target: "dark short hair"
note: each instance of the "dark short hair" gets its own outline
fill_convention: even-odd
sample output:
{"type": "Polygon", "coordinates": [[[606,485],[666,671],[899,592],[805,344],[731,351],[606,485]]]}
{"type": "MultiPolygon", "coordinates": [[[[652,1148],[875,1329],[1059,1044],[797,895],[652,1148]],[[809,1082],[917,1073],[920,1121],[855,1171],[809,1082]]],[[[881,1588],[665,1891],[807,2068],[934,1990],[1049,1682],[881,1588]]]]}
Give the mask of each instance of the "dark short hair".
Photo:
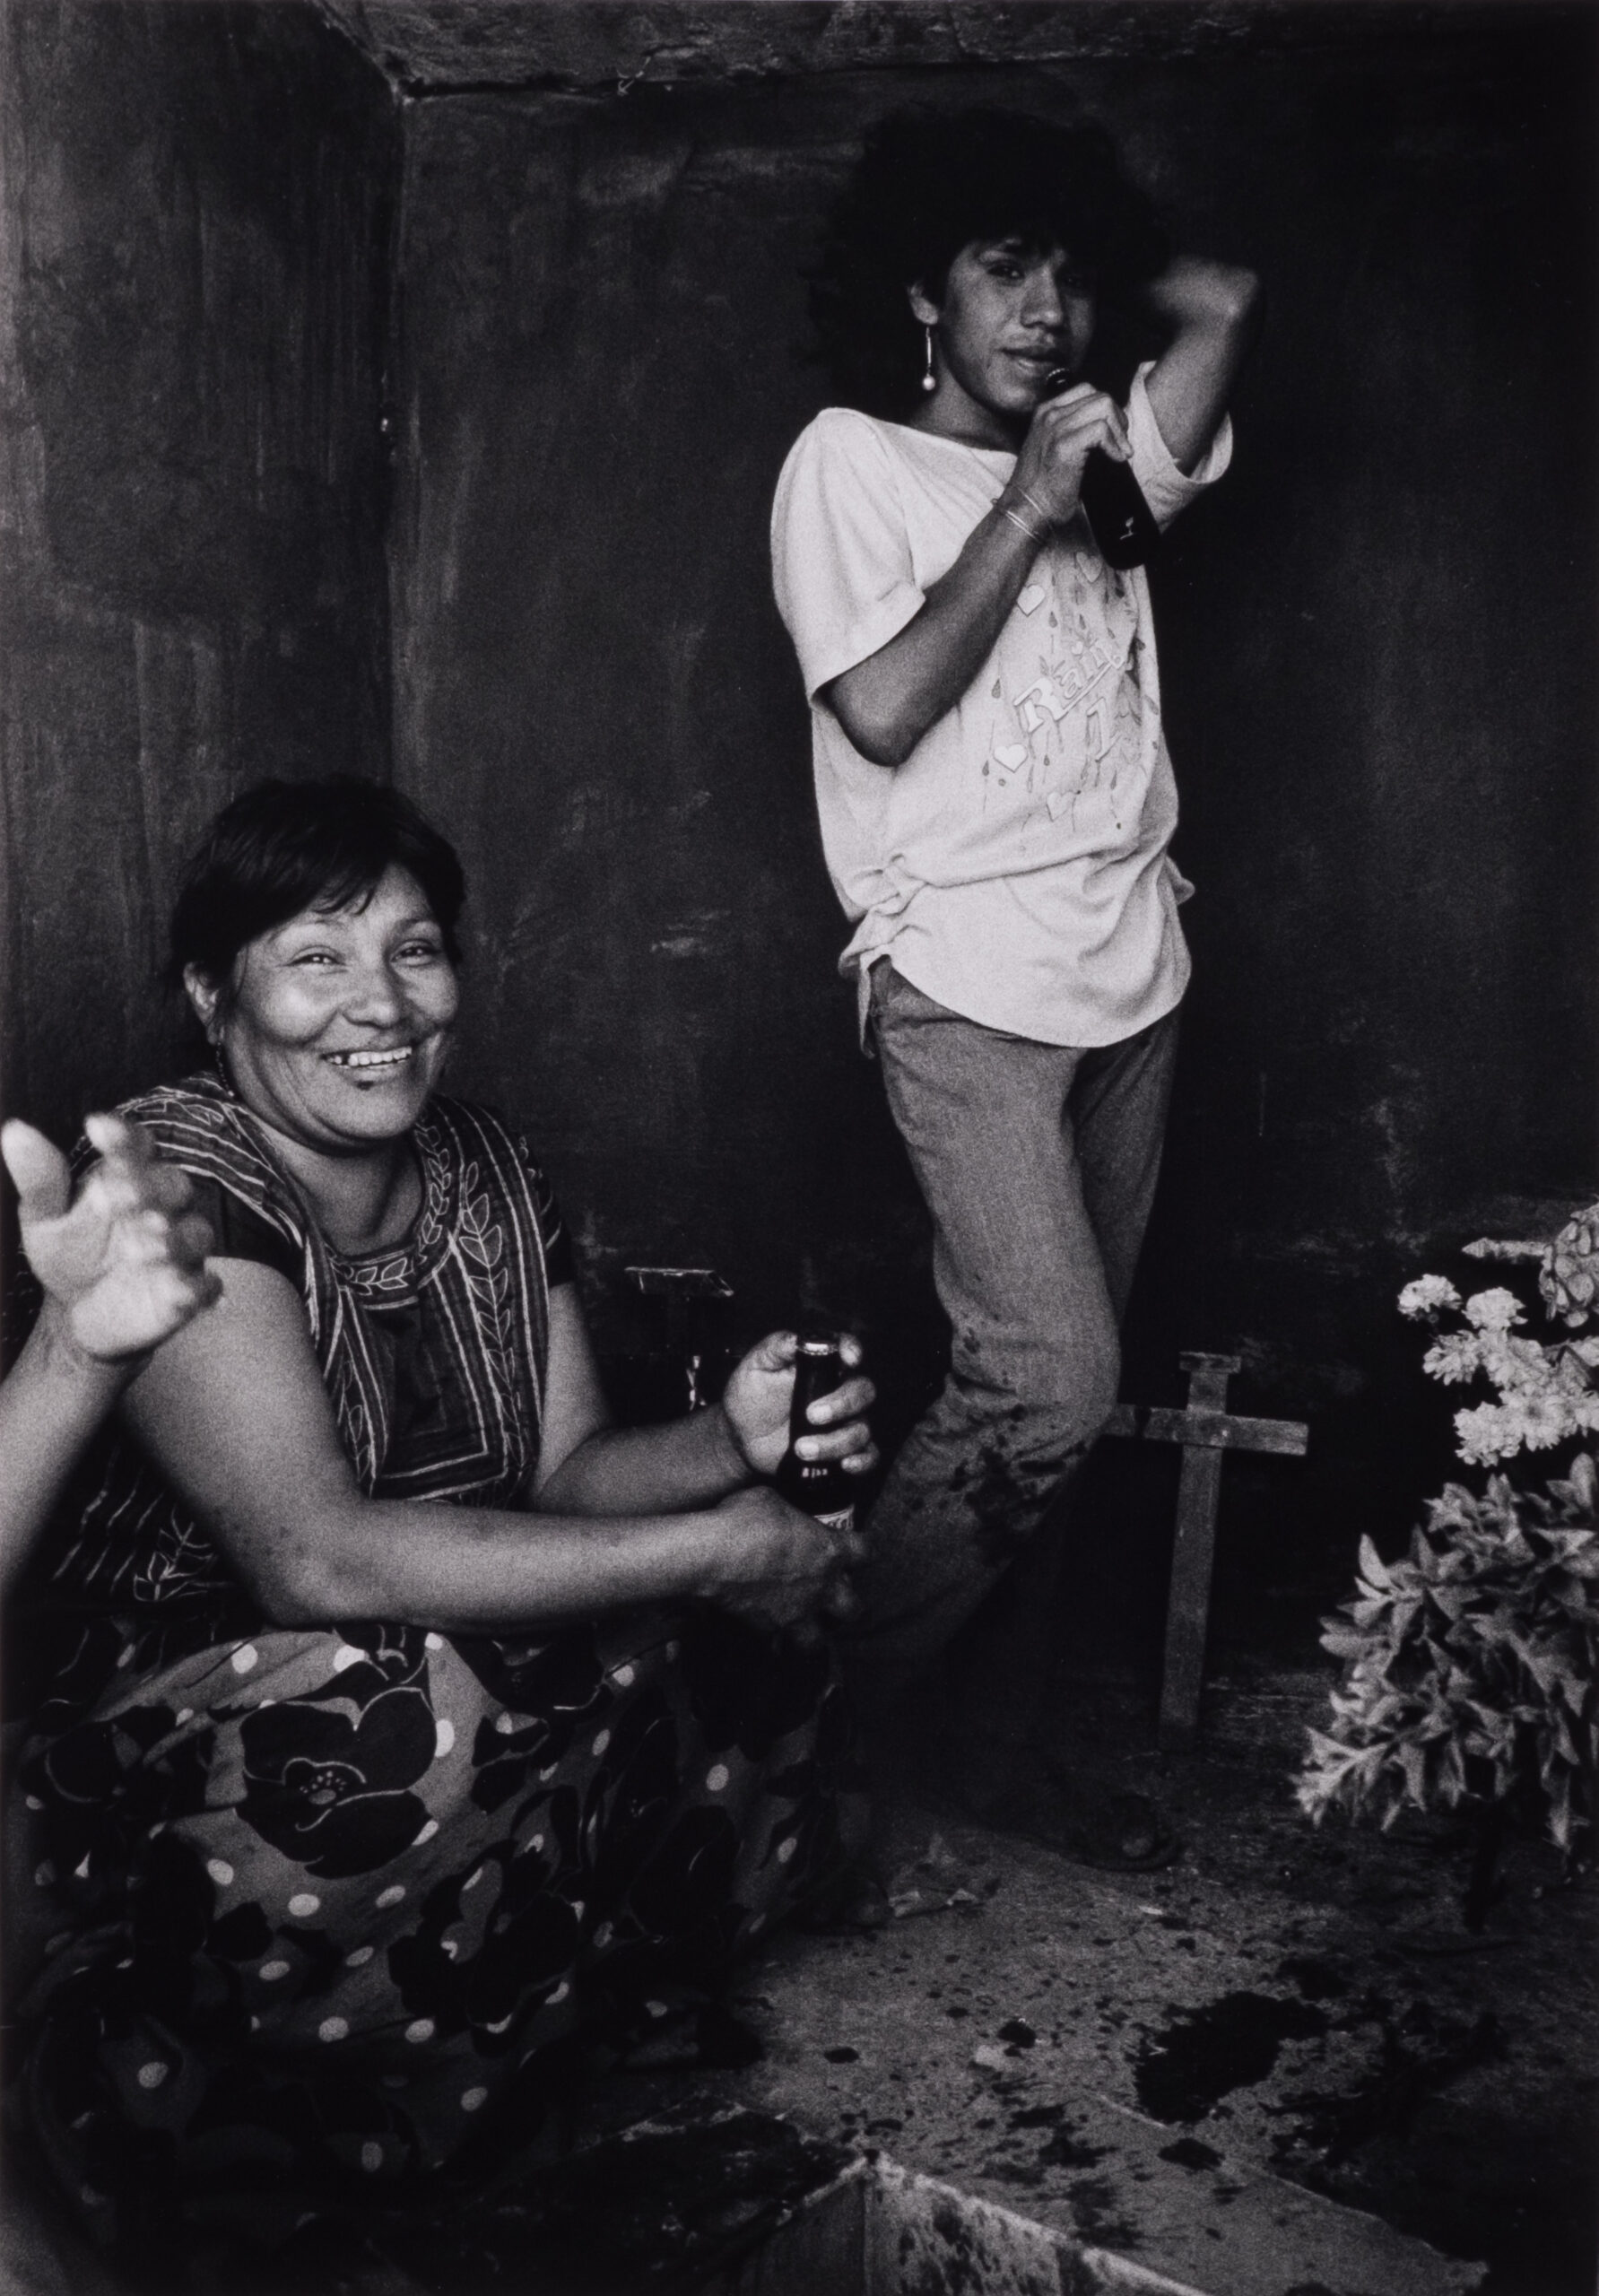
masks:
{"type": "Polygon", "coordinates": [[[222,810],[187,866],[170,921],[169,980],[178,986],[190,965],[211,984],[225,984],[239,952],[252,941],[309,909],[334,909],[370,894],[391,866],[407,871],[425,895],[452,961],[460,957],[456,930],[466,892],[463,871],[455,849],[405,796],[390,787],[351,775],[293,782],[270,778],[248,788],[222,810]]]}
{"type": "Polygon", "coordinates": [[[811,315],[819,349],[840,402],[891,419],[914,406],[922,364],[922,334],[908,305],[906,289],[918,283],[934,301],[942,296],[952,257],[971,241],[1017,236],[1036,248],[1062,247],[1107,289],[1156,276],[1169,257],[1169,243],[1148,197],[1125,178],[1109,136],[1094,122],[1058,124],[1030,115],[981,108],[945,113],[909,112],[890,115],[869,129],[856,168],[824,225],[818,258],[809,274],[811,315]]]}

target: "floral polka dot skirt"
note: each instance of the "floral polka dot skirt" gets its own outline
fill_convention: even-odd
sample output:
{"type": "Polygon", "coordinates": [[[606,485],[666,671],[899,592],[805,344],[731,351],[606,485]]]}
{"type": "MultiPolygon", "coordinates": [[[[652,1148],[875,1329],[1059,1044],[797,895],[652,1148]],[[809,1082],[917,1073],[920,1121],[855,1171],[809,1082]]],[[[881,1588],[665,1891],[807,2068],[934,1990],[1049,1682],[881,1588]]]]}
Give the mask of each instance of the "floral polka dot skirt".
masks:
{"type": "Polygon", "coordinates": [[[517,2130],[530,2135],[561,2052],[579,2029],[626,2043],[684,1992],[714,1988],[733,1952],[777,1920],[838,1861],[837,1797],[848,1752],[842,1705],[828,1658],[708,1613],[601,1632],[585,1626],[520,1643],[358,1623],[333,1631],[266,1631],[184,1650],[184,1635],[101,1617],[83,1629],[21,1761],[18,1795],[33,1899],[20,1926],[39,1938],[7,2064],[16,2105],[91,2231],[132,2242],[186,2214],[277,2239],[330,2196],[413,2189],[417,2173],[446,2170],[515,2104],[517,2130]]]}

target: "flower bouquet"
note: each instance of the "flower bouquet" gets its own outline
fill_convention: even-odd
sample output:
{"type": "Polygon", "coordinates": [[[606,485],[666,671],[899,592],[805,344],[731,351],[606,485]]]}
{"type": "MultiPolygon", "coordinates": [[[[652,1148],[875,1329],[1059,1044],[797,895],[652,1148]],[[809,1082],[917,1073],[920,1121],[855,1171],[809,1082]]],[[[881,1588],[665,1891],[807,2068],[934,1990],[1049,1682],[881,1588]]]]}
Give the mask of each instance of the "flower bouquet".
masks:
{"type": "Polygon", "coordinates": [[[1599,1472],[1584,1445],[1599,1433],[1599,1337],[1576,1337],[1599,1304],[1599,1204],[1575,1216],[1550,1246],[1486,1241],[1466,1248],[1475,1259],[1534,1261],[1551,1337],[1528,1335],[1524,1303],[1506,1286],[1464,1297],[1446,1278],[1429,1274],[1403,1287],[1400,1311],[1434,1329],[1423,1368],[1445,1385],[1486,1384],[1492,1394],[1456,1412],[1456,1449],[1466,1466],[1494,1468],[1523,1454],[1576,1446],[1565,1473],[1533,1488],[1496,1471],[1481,1492],[1453,1483],[1430,1505],[1403,1559],[1385,1564],[1369,1538],[1360,1540],[1356,1597],[1324,1623],[1323,1646],[1343,1662],[1328,1729],[1314,1731],[1296,1788],[1301,1808],[1317,1822],[1334,1808],[1391,1826],[1404,1808],[1471,1815],[1477,1838],[1464,1905],[1467,1929],[1482,1928],[1504,1841],[1516,1820],[1538,1819],[1573,1870],[1594,1818],[1599,1757],[1599,1472]]]}

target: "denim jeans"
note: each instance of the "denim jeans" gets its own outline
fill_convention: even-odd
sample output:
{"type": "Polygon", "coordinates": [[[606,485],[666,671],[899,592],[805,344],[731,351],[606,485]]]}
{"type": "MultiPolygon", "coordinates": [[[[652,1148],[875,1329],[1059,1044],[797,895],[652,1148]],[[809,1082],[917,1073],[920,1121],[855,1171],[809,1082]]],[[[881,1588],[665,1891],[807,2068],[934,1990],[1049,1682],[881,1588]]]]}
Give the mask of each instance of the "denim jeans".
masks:
{"type": "Polygon", "coordinates": [[[1050,1504],[1088,1451],[1117,1396],[1120,1328],[1156,1185],[1178,1031],[1175,1011],[1124,1042],[1095,1049],[1056,1047],[991,1031],[941,1006],[897,974],[885,958],[872,969],[871,1022],[890,1103],[934,1223],[934,1279],[952,1326],[952,1361],[943,1390],[900,1449],[865,1527],[869,1554],[856,1578],[863,1610],[851,1635],[851,1674],[867,1726],[891,1710],[897,1692],[932,1661],[1028,1545],[1050,1504]]]}

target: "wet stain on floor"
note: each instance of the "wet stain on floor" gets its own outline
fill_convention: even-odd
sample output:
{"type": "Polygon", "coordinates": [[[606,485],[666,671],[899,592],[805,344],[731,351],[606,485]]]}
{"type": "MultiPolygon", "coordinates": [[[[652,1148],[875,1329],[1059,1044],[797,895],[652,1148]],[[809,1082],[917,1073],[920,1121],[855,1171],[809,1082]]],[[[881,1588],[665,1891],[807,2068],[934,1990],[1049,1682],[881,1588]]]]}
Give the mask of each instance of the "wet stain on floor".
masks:
{"type": "Polygon", "coordinates": [[[1348,1979],[1326,1961],[1311,1956],[1298,1955],[1288,1957],[1279,1963],[1276,1973],[1281,1980],[1295,1985],[1306,1999],[1316,2001],[1345,1997],[1351,1990],[1348,1979]]]}
{"type": "Polygon", "coordinates": [[[1038,2156],[1040,2166],[1092,2167],[1105,2157],[1104,2148],[1093,2146],[1074,2135],[1069,2126],[1063,2126],[1046,2141],[1038,2156]]]}
{"type": "Polygon", "coordinates": [[[1067,2201],[1077,2233],[1085,2240],[1128,2253],[1142,2245],[1137,2228],[1117,2212],[1118,2196],[1114,2184],[1108,2178],[1080,2178],[1068,2187],[1067,2201]]]}
{"type": "MultiPolygon", "coordinates": [[[[1305,1718],[1319,1714],[1325,1683],[1306,1678],[1230,1752],[1227,1700],[1212,1700],[1207,1755],[1181,1766],[1131,1756],[1114,1777],[1167,1801],[1187,1846],[1169,1873],[1107,1877],[959,1822],[935,1795],[934,1700],[919,1709],[911,1749],[929,1774],[925,1800],[906,1790],[891,1847],[902,1862],[937,1854],[960,1870],[972,1909],[907,1918],[873,1937],[780,1940],[754,1965],[734,2003],[768,2040],[765,2064],[714,2083],[717,2095],[780,2111],[869,2157],[873,2152],[1094,2246],[1115,2249],[1135,2232],[1138,2259],[1188,2285],[1236,2296],[1391,2290],[1403,2275],[1351,2264],[1333,2240],[1320,2202],[1341,2202],[1374,2219],[1443,2251],[1428,2286],[1464,2291],[1486,2261],[1492,2296],[1593,2296],[1594,1940],[1599,1895],[1587,1883],[1560,1888],[1555,1853],[1523,1843],[1489,1952],[1443,1953],[1459,1935],[1456,1847],[1444,1828],[1406,1822],[1388,1836],[1306,1829],[1284,1783],[1305,1718]],[[1401,1910],[1367,1903],[1380,1881],[1401,1910]]],[[[937,2240],[938,2282],[955,2260],[937,2240]]],[[[647,2106],[630,2084],[629,2118],[647,2106]]]]}
{"type": "Polygon", "coordinates": [[[1283,2109],[1298,2116],[1294,2126],[1273,2141],[1278,2159],[1296,2168],[1305,2155],[1329,2168],[1340,2164],[1369,2140],[1398,2136],[1409,2127],[1421,2107],[1466,2071],[1504,2057],[1506,2043],[1498,2020],[1488,2011],[1471,2020],[1441,2013],[1427,2000],[1416,1997],[1396,2011],[1386,1999],[1373,1994],[1360,2004],[1360,2015],[1379,2028],[1381,2060],[1365,2078],[1343,2093],[1290,2092],[1283,2098],[1283,2109]]]}
{"type": "Polygon", "coordinates": [[[1134,2083],[1140,2104],[1155,2119],[1189,2124],[1204,2118],[1229,2092],[1265,2080],[1273,2072],[1283,2040],[1317,2037],[1328,2031],[1328,2015],[1315,2004],[1251,1992],[1231,1992],[1196,2010],[1181,2013],[1141,2044],[1134,2061],[1134,2083]]]}
{"type": "Polygon", "coordinates": [[[1187,2169],[1195,2170],[1220,2166],[1223,2156],[1215,2149],[1189,2135],[1160,2149],[1160,2158],[1187,2169]]]}

